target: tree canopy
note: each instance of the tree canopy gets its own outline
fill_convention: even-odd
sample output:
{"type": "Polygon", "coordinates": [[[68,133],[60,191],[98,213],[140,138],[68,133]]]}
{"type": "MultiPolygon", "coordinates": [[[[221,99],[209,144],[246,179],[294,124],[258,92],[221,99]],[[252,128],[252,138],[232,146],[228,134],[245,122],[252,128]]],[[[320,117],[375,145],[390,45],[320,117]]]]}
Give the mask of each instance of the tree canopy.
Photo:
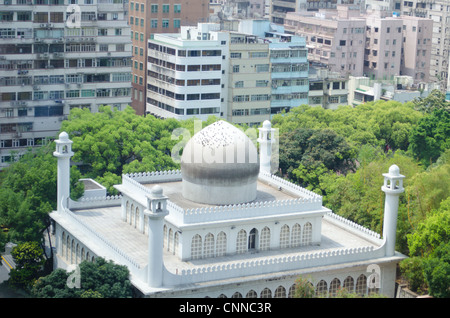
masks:
{"type": "Polygon", "coordinates": [[[99,256],[94,262],[84,261],[79,264],[79,273],[72,272],[68,272],[62,269],[56,269],[51,274],[42,277],[37,280],[32,289],[32,296],[40,298],[129,298],[133,295],[131,283],[129,279],[129,269],[125,266],[116,264],[112,261],[107,261],[99,256]],[[79,276],[80,282],[79,286],[71,286],[68,282],[74,274],[79,276]]]}

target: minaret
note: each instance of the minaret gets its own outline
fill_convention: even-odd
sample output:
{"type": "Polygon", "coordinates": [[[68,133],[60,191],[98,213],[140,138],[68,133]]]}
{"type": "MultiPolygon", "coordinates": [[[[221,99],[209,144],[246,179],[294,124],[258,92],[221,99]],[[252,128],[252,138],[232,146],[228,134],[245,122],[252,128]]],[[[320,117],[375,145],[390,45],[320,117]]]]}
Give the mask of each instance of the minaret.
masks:
{"type": "Polygon", "coordinates": [[[259,136],[258,141],[260,145],[260,172],[265,172],[271,174],[271,163],[272,149],[272,145],[275,140],[274,136],[275,132],[275,129],[271,128],[271,122],[267,120],[263,122],[263,127],[259,129],[259,136]]]}
{"type": "Polygon", "coordinates": [[[154,287],[156,288],[162,286],[163,266],[163,227],[164,217],[168,215],[167,206],[167,197],[163,195],[163,189],[157,185],[152,188],[151,194],[147,196],[147,208],[144,212],[149,219],[148,222],[148,243],[149,241],[148,250],[148,283],[150,287],[154,287]]]}
{"type": "Polygon", "coordinates": [[[53,152],[53,155],[58,158],[57,169],[57,211],[60,212],[62,211],[63,207],[67,207],[67,202],[70,195],[70,159],[74,154],[71,150],[72,141],[69,138],[67,132],[61,132],[58,140],[55,140],[56,146],[56,151],[53,152]]]}
{"type": "Polygon", "coordinates": [[[386,241],[386,256],[393,256],[395,252],[396,235],[397,221],[399,201],[399,195],[404,192],[403,183],[404,176],[400,175],[398,166],[392,165],[389,169],[389,174],[383,174],[384,178],[384,184],[381,189],[385,192],[384,225],[383,223],[383,237],[386,241]]]}

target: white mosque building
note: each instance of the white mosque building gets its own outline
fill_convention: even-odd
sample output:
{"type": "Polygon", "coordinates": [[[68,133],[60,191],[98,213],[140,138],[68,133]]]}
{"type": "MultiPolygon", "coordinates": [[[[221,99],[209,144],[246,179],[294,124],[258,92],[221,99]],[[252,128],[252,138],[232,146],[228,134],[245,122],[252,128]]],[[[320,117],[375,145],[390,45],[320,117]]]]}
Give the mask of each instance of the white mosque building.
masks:
{"type": "Polygon", "coordinates": [[[219,121],[206,127],[193,136],[185,146],[181,159],[181,169],[176,171],[158,171],[123,175],[121,184],[115,186],[120,192],[119,196],[107,197],[105,188],[91,180],[85,180],[85,195],[76,202],[69,198],[71,143],[67,133],[61,132],[54,154],[58,159],[58,208],[50,214],[54,241],[54,268],[73,270],[82,260],[94,261],[98,256],[128,267],[132,284],[141,297],[210,297],[251,298],[292,297],[296,279],[300,276],[309,280],[318,294],[333,296],[340,287],[362,294],[376,292],[394,298],[396,266],[405,256],[395,251],[398,199],[403,190],[403,177],[395,165],[390,168],[382,188],[386,195],[383,236],[341,217],[322,205],[322,197],[270,173],[271,150],[275,132],[267,120],[259,130],[259,157],[254,143],[240,130],[224,121],[219,121]]]}

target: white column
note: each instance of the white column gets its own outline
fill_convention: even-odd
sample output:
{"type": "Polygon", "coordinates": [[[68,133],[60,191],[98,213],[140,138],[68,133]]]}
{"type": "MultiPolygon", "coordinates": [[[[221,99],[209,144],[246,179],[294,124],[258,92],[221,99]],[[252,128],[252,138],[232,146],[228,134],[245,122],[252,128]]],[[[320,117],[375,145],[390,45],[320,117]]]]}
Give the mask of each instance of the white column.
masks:
{"type": "Polygon", "coordinates": [[[260,145],[260,172],[265,172],[271,174],[271,167],[272,145],[274,137],[274,129],[272,129],[270,121],[267,120],[263,122],[263,127],[259,129],[259,136],[258,141],[260,145]]]}
{"type": "Polygon", "coordinates": [[[73,155],[71,148],[72,141],[68,139],[68,135],[66,132],[62,132],[59,136],[59,140],[55,140],[56,146],[56,151],[52,154],[58,158],[57,167],[57,210],[58,212],[62,211],[63,207],[67,207],[67,201],[70,196],[70,159],[73,155]]]}
{"type": "Polygon", "coordinates": [[[404,176],[399,174],[399,168],[395,165],[390,167],[388,174],[383,174],[384,178],[384,184],[382,187],[382,191],[386,193],[385,198],[384,219],[383,230],[383,237],[386,241],[385,250],[385,256],[393,256],[395,252],[396,235],[398,211],[399,199],[400,194],[404,192],[403,184],[403,180],[404,176]]]}
{"type": "Polygon", "coordinates": [[[163,286],[163,265],[164,264],[163,257],[163,230],[164,218],[168,213],[166,206],[167,197],[162,195],[162,190],[159,186],[155,186],[152,190],[151,194],[147,198],[147,208],[144,213],[149,217],[148,224],[148,285],[155,288],[163,286]]]}

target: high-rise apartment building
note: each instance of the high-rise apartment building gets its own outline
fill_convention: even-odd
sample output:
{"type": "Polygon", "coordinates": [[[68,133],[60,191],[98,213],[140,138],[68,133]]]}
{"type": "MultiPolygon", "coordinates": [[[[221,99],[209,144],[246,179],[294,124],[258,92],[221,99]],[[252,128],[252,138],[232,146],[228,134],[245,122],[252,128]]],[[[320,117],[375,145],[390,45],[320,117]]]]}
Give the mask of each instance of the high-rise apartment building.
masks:
{"type": "Polygon", "coordinates": [[[224,92],[225,83],[224,76],[227,72],[227,63],[226,56],[228,52],[228,34],[211,32],[221,26],[218,24],[199,24],[200,28],[192,27],[181,27],[181,33],[173,34],[155,34],[153,38],[148,41],[148,66],[146,111],[158,117],[185,119],[192,117],[204,119],[211,115],[219,117],[223,116],[225,111],[224,92]]]}
{"type": "Polygon", "coordinates": [[[445,91],[449,75],[450,39],[450,1],[446,0],[410,0],[401,2],[401,15],[404,16],[408,15],[412,16],[428,18],[433,20],[433,29],[430,66],[430,80],[437,82],[441,84],[441,88],[445,91]]]}
{"type": "Polygon", "coordinates": [[[403,43],[401,63],[401,75],[405,75],[410,76],[414,79],[414,83],[428,83],[430,79],[430,68],[433,27],[433,21],[434,20],[409,16],[402,16],[401,18],[403,22],[403,43]]]}
{"type": "Polygon", "coordinates": [[[312,63],[316,63],[327,65],[330,71],[339,73],[343,76],[353,75],[358,76],[363,75],[363,59],[365,47],[365,30],[366,24],[365,20],[360,18],[359,6],[338,6],[339,10],[335,10],[330,12],[312,13],[299,12],[293,13],[287,13],[285,21],[285,28],[287,32],[299,35],[305,37],[308,49],[308,60],[312,63]]]}
{"type": "Polygon", "coordinates": [[[222,117],[233,123],[243,123],[251,125],[258,125],[265,120],[270,119],[270,115],[308,102],[308,67],[306,46],[303,38],[270,30],[270,22],[266,20],[249,20],[240,22],[237,31],[226,31],[220,29],[221,24],[204,23],[194,27],[183,27],[180,34],[156,34],[153,40],[149,40],[148,84],[147,111],[157,116],[187,119],[191,117],[206,119],[210,115],[222,117]]]}
{"type": "Polygon", "coordinates": [[[132,101],[131,105],[135,110],[137,114],[144,115],[146,107],[146,101],[147,47],[147,40],[152,38],[154,34],[161,33],[179,33],[181,26],[195,25],[199,22],[207,22],[209,14],[209,0],[194,0],[190,1],[168,0],[130,0],[129,5],[129,23],[131,28],[132,48],[132,101]]]}
{"type": "Polygon", "coordinates": [[[401,58],[403,38],[403,23],[401,19],[394,17],[383,17],[377,14],[373,14],[366,17],[366,45],[364,57],[364,73],[372,79],[383,80],[389,79],[400,74],[401,58]]]}
{"type": "Polygon", "coordinates": [[[130,104],[131,84],[131,52],[130,29],[125,18],[124,4],[122,0],[1,0],[0,15],[0,167],[6,166],[29,147],[40,145],[55,137],[60,128],[61,123],[73,108],[89,108],[94,113],[100,105],[111,105],[120,109],[130,104]],[[11,150],[18,156],[13,157],[11,150]]]}

